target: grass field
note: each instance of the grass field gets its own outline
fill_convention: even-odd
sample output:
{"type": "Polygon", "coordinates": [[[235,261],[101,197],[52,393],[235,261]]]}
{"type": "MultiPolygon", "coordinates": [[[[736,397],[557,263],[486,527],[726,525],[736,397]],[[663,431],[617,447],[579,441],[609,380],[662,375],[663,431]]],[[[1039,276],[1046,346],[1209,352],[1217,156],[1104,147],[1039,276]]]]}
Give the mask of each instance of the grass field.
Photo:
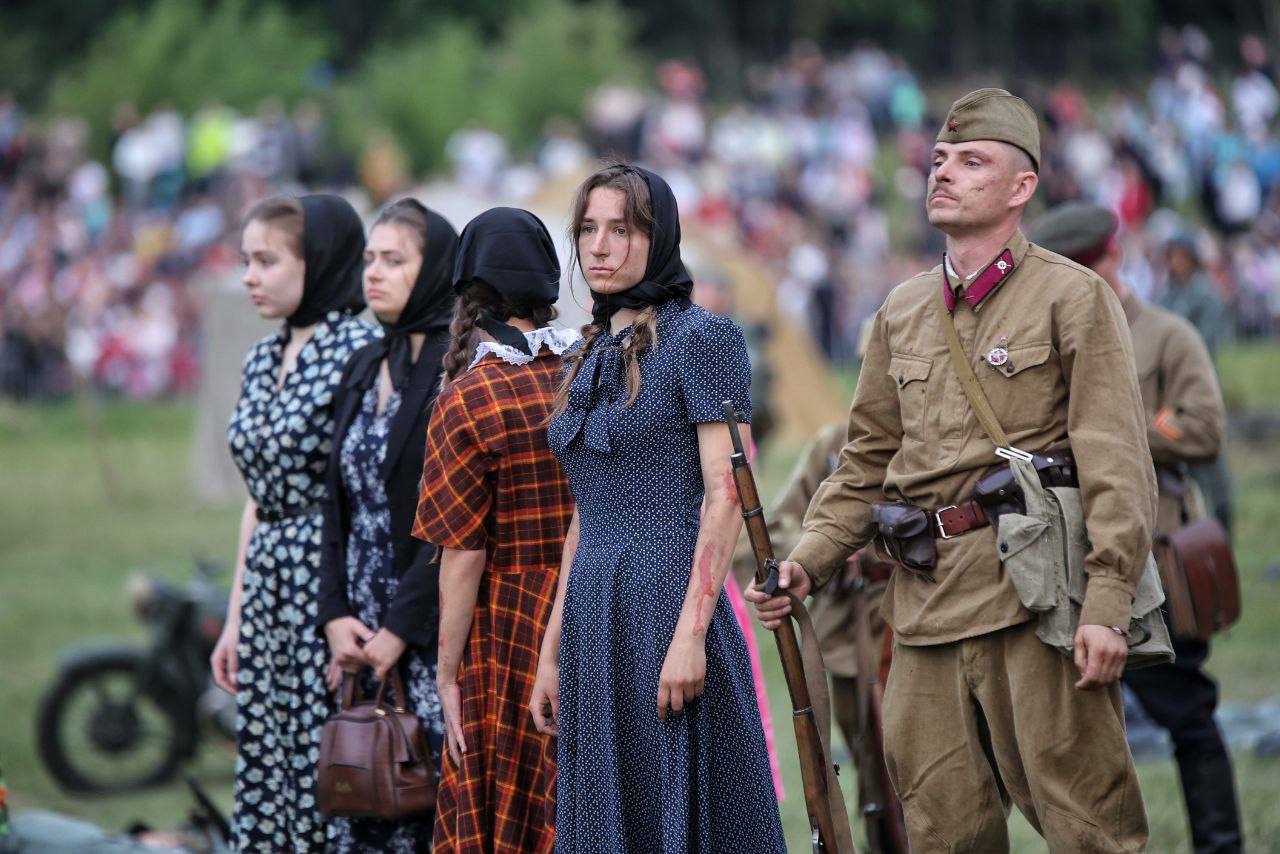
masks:
{"type": "MultiPolygon", "coordinates": [[[[60,792],[34,756],[34,716],[40,695],[51,678],[61,653],[97,637],[142,639],[123,592],[123,581],[132,569],[143,569],[181,582],[189,578],[194,557],[207,556],[231,566],[238,506],[206,506],[189,497],[190,438],[194,414],[188,404],[110,404],[92,418],[73,404],[48,408],[0,406],[0,761],[15,809],[37,806],[65,811],[116,829],[137,818],[165,828],[177,824],[189,803],[184,789],[178,786],[137,795],[95,799],[72,797],[60,792]]],[[[1222,681],[1225,700],[1254,700],[1280,695],[1273,655],[1280,633],[1280,582],[1265,570],[1280,561],[1280,449],[1232,448],[1240,521],[1237,543],[1244,581],[1245,615],[1239,626],[1217,641],[1209,669],[1222,681]]],[[[1237,756],[1237,776],[1251,852],[1280,851],[1280,761],[1237,756]]],[[[1139,767],[1152,828],[1152,852],[1189,852],[1175,768],[1167,760],[1139,767]]],[[[805,824],[785,691],[769,637],[761,636],[788,793],[783,813],[791,851],[804,850],[805,824]]],[[[1273,366],[1280,360],[1275,351],[1241,350],[1224,357],[1237,381],[1227,383],[1237,404],[1280,406],[1273,366]]],[[[232,759],[230,748],[211,739],[192,769],[224,806],[229,806],[232,759]]],[[[766,495],[778,486],[797,448],[773,447],[761,467],[766,495]]],[[[1018,816],[1012,821],[1013,850],[1039,852],[1046,848],[1018,816]]],[[[853,774],[845,774],[846,793],[852,795],[853,774]]]]}

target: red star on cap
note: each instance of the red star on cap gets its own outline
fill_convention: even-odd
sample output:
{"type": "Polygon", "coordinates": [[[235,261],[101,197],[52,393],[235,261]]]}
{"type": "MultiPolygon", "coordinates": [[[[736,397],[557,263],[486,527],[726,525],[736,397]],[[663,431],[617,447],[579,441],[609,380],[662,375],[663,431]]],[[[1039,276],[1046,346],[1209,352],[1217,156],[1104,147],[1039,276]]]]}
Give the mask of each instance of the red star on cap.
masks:
{"type": "Polygon", "coordinates": [[[952,118],[948,123],[948,130],[954,131],[958,129],[958,121],[952,118]]]}

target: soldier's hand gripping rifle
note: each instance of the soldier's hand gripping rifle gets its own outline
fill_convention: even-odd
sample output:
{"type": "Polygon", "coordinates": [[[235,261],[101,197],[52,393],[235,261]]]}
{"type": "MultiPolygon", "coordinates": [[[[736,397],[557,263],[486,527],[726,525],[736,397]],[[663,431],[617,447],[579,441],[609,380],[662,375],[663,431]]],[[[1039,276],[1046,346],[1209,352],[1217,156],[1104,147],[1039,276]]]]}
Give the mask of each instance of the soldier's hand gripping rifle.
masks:
{"type": "MultiPolygon", "coordinates": [[[[797,623],[785,620],[774,632],[793,709],[793,719],[805,798],[815,854],[855,854],[844,799],[831,758],[829,743],[830,709],[826,676],[816,635],[804,605],[792,596],[790,615],[797,623]],[[800,639],[796,632],[796,624],[800,626],[800,639]]],[[[753,474],[745,452],[732,402],[726,400],[722,406],[734,447],[731,459],[734,479],[746,526],[757,564],[756,576],[759,587],[772,597],[777,591],[778,571],[753,474]]]]}

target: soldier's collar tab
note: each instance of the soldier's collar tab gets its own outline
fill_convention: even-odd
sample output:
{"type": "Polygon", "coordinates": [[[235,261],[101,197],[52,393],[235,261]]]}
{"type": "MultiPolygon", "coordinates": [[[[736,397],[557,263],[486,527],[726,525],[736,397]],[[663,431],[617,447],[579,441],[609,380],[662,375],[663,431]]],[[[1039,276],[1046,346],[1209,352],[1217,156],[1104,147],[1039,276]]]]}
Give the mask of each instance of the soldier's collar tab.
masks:
{"type": "MultiPolygon", "coordinates": [[[[1014,254],[1010,248],[1006,248],[964,288],[962,299],[973,309],[977,310],[982,304],[1012,273],[1015,268],[1014,254]]],[[[956,295],[944,268],[943,279],[943,293],[947,311],[953,313],[957,300],[956,295]]]]}
{"type": "MultiPolygon", "coordinates": [[[[1016,267],[1022,263],[1028,249],[1028,241],[1019,228],[1013,234],[1006,248],[1000,253],[978,274],[965,286],[962,298],[974,311],[978,310],[987,298],[1006,280],[1011,276],[1016,267]]],[[[950,279],[947,274],[949,263],[944,254],[943,273],[943,294],[948,313],[954,311],[957,299],[950,279]]]]}

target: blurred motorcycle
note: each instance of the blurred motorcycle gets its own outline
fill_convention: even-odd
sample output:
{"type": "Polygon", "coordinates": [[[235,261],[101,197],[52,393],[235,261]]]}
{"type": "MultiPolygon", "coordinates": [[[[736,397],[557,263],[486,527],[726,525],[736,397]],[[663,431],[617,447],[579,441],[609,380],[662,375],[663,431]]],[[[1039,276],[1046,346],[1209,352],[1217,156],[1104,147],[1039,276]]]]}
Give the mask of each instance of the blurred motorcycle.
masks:
{"type": "Polygon", "coordinates": [[[125,584],[137,619],[150,628],[150,640],[144,647],[106,642],[78,648],[65,657],[39,706],[36,719],[38,752],[50,774],[66,789],[85,794],[121,793],[158,785],[173,779],[182,763],[195,756],[204,730],[208,729],[224,738],[234,740],[235,698],[213,686],[209,660],[226,618],[227,592],[215,584],[216,568],[197,560],[193,580],[182,587],[138,573],[125,584]]]}

